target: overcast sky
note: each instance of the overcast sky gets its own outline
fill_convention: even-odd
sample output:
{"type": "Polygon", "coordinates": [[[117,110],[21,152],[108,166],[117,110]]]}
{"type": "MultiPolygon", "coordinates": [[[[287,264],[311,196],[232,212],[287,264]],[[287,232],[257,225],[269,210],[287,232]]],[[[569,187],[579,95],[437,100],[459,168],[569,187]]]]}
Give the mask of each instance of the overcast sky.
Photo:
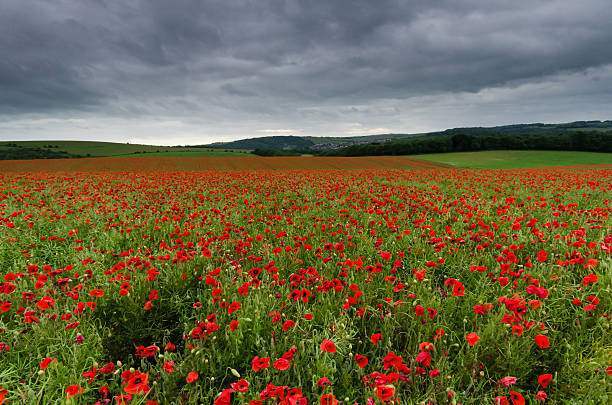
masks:
{"type": "Polygon", "coordinates": [[[463,126],[486,126],[517,123],[612,119],[612,3],[608,0],[430,0],[416,1],[366,0],[276,1],[83,0],[1,0],[0,5],[0,140],[55,139],[103,140],[155,144],[197,144],[268,135],[339,136],[421,132],[463,126]]]}

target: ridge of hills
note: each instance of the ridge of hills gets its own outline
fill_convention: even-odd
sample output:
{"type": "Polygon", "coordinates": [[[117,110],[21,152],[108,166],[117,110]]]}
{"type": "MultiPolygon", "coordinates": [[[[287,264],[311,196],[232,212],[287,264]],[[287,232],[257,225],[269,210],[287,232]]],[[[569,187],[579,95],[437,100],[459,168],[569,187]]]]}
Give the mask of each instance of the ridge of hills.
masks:
{"type": "Polygon", "coordinates": [[[517,124],[489,127],[461,127],[425,133],[391,133],[361,136],[341,137],[311,137],[289,136],[272,136],[242,139],[228,142],[219,142],[201,146],[212,148],[247,149],[254,149],[307,150],[318,151],[343,148],[348,146],[373,143],[380,143],[406,141],[421,138],[448,136],[459,134],[475,136],[496,135],[520,135],[524,134],[535,135],[559,135],[577,132],[597,132],[612,133],[612,120],[604,121],[577,121],[568,123],[548,124],[541,123],[517,124]]]}
{"type": "Polygon", "coordinates": [[[38,159],[131,156],[245,156],[255,149],[294,151],[304,153],[316,153],[335,150],[357,145],[380,144],[449,136],[461,134],[471,136],[506,135],[561,135],[579,132],[612,134],[612,120],[596,121],[576,121],[568,123],[549,124],[539,123],[506,125],[490,127],[461,127],[432,132],[407,134],[395,133],[345,137],[269,136],[242,139],[233,141],[199,145],[171,146],[162,146],[109,142],[50,140],[26,141],[0,141],[0,160],[17,159],[38,159]]]}

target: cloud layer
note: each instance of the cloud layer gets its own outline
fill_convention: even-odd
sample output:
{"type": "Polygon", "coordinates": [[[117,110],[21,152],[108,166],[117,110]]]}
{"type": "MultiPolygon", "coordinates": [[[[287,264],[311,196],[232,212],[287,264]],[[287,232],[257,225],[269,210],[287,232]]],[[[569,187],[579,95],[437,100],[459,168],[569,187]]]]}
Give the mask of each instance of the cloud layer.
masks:
{"type": "Polygon", "coordinates": [[[0,3],[0,139],[101,139],[155,143],[200,143],[274,134],[334,136],[388,132],[417,132],[466,125],[490,125],[521,122],[556,122],[583,119],[609,119],[612,105],[612,10],[608,0],[524,0],[512,1],[441,0],[433,2],[377,1],[175,1],[65,0],[57,1],[6,0],[0,3]]]}

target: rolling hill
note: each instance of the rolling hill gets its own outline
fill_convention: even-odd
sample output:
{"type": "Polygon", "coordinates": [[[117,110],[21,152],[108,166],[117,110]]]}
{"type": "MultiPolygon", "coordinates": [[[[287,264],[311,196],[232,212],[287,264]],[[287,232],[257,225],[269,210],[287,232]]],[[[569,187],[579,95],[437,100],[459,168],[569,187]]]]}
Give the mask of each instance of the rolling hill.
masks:
{"type": "Polygon", "coordinates": [[[355,145],[406,141],[416,139],[449,136],[460,134],[475,136],[496,135],[555,135],[568,134],[576,132],[595,132],[612,133],[612,120],[605,121],[579,121],[567,123],[551,124],[538,123],[509,125],[489,127],[462,127],[426,133],[416,133],[408,134],[394,133],[347,137],[310,137],[288,136],[274,136],[244,139],[230,142],[221,142],[202,146],[202,147],[240,149],[251,149],[306,150],[317,151],[338,149],[355,145]]]}
{"type": "Polygon", "coordinates": [[[139,156],[190,156],[195,157],[218,156],[248,156],[253,149],[271,149],[315,154],[337,150],[348,147],[360,147],[361,145],[380,144],[441,137],[448,137],[460,134],[471,136],[478,136],[498,135],[502,136],[517,135],[559,135],[579,132],[612,134],[612,120],[606,121],[580,121],[556,124],[533,123],[488,127],[466,127],[426,133],[400,134],[394,133],[347,137],[321,137],[275,136],[242,139],[234,141],[209,144],[184,146],[160,146],[110,142],[53,140],[35,141],[8,141],[0,142],[0,160],[76,158],[87,157],[139,156]]]}

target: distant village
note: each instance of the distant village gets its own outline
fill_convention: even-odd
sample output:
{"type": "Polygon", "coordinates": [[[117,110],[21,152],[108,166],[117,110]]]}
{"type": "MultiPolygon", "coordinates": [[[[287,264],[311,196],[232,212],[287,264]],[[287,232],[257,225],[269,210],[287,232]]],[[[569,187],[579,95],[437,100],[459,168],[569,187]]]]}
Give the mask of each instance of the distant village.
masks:
{"type": "Polygon", "coordinates": [[[353,141],[333,142],[311,145],[310,149],[315,151],[332,150],[344,148],[349,146],[369,144],[384,143],[390,142],[394,139],[390,138],[382,138],[384,139],[367,140],[353,141]]]}

